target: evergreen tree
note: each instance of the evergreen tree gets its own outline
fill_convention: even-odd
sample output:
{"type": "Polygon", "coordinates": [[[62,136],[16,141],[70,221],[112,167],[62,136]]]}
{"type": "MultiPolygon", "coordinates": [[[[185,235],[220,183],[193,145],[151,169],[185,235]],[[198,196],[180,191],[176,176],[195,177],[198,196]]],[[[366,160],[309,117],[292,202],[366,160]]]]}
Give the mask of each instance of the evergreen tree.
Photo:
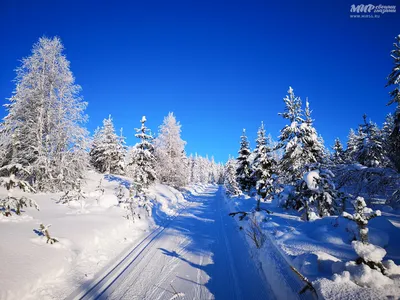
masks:
{"type": "Polygon", "coordinates": [[[285,109],[284,113],[280,113],[281,116],[289,121],[289,125],[285,125],[281,132],[279,139],[279,147],[284,149],[283,157],[280,162],[280,171],[286,182],[292,182],[301,176],[301,172],[302,166],[301,162],[302,152],[302,147],[300,137],[300,125],[303,121],[302,116],[301,103],[301,99],[295,96],[293,89],[289,86],[288,94],[284,99],[285,105],[285,109]]]}
{"type": "Polygon", "coordinates": [[[356,150],[355,157],[358,162],[368,167],[377,167],[383,165],[385,162],[385,158],[383,149],[381,132],[375,123],[366,120],[366,115],[363,116],[364,124],[360,125],[360,128],[356,143],[356,150]]]}
{"type": "MultiPolygon", "coordinates": [[[[393,131],[394,127],[394,116],[390,113],[386,115],[385,120],[382,127],[382,139],[384,140],[384,144],[388,143],[391,135],[393,131]]],[[[388,144],[387,146],[389,146],[388,144]]]]}
{"type": "Polygon", "coordinates": [[[328,216],[334,213],[339,208],[338,199],[338,193],[333,182],[333,173],[326,169],[322,168],[320,164],[316,164],[315,166],[310,166],[311,171],[305,173],[302,180],[299,180],[296,185],[296,201],[299,205],[295,208],[303,211],[303,218],[308,221],[314,219],[318,216],[321,217],[328,216]]]}
{"type": "Polygon", "coordinates": [[[145,126],[146,118],[144,115],[140,121],[142,125],[140,129],[135,129],[137,133],[135,137],[141,140],[139,144],[138,142],[132,150],[130,166],[132,171],[129,174],[133,179],[139,191],[146,188],[156,180],[156,173],[155,171],[156,159],[154,155],[154,147],[152,143],[153,139],[149,129],[145,126]]]}
{"type": "Polygon", "coordinates": [[[110,115],[109,118],[103,120],[103,125],[101,129],[95,133],[94,141],[90,153],[91,161],[96,169],[100,172],[110,174],[122,174],[124,167],[125,148],[122,143],[123,139],[116,134],[111,117],[110,115]]]}
{"type": "Polygon", "coordinates": [[[322,163],[324,159],[324,149],[323,142],[320,137],[318,137],[317,133],[313,125],[313,121],[311,118],[311,111],[309,107],[309,103],[307,99],[306,103],[305,114],[306,119],[300,126],[300,140],[302,144],[302,150],[301,163],[303,167],[312,164],[318,163],[322,163]]]}
{"type": "Polygon", "coordinates": [[[59,190],[72,186],[77,179],[82,177],[87,165],[87,155],[88,131],[81,125],[88,119],[84,113],[87,103],[82,101],[80,94],[81,87],[76,84],[70,68],[70,64],[63,53],[64,48],[59,38],[47,38],[43,37],[33,46],[32,55],[22,60],[22,65],[17,68],[16,87],[6,107],[8,113],[4,120],[3,131],[8,138],[6,143],[1,146],[8,151],[2,163],[3,166],[10,164],[21,164],[30,170],[21,178],[30,181],[37,190],[59,190]]]}
{"type": "Polygon", "coordinates": [[[241,194],[241,191],[237,182],[236,177],[236,164],[235,160],[230,158],[226,164],[224,174],[224,186],[226,190],[226,193],[231,196],[237,196],[241,194]]]}
{"type": "MultiPolygon", "coordinates": [[[[257,135],[256,142],[256,146],[254,150],[252,155],[253,157],[253,161],[251,164],[251,182],[252,186],[256,186],[257,179],[256,176],[255,171],[258,167],[259,161],[259,159],[261,155],[260,149],[261,149],[267,145],[267,139],[266,132],[264,128],[264,124],[265,123],[261,122],[261,125],[258,130],[257,135]]],[[[271,151],[271,148],[267,150],[271,151]]]]}
{"type": "Polygon", "coordinates": [[[256,210],[260,210],[260,202],[266,200],[268,196],[273,190],[273,183],[272,176],[274,164],[274,161],[270,155],[271,149],[267,146],[264,125],[263,127],[263,122],[258,132],[258,136],[256,141],[257,145],[256,150],[256,156],[253,165],[253,172],[252,177],[256,180],[257,200],[257,206],[256,210]]]}
{"type": "Polygon", "coordinates": [[[181,126],[179,122],[177,122],[173,113],[169,113],[167,117],[165,117],[163,123],[159,128],[159,134],[155,141],[155,154],[157,161],[157,168],[156,166],[157,173],[161,182],[179,188],[183,187],[187,184],[189,176],[189,167],[184,149],[186,142],[181,139],[181,126]]]}
{"type": "Polygon", "coordinates": [[[345,155],[347,162],[351,163],[355,161],[355,155],[357,151],[357,143],[358,137],[354,130],[351,128],[349,132],[346,148],[345,155]]]}
{"type": "Polygon", "coordinates": [[[358,239],[364,244],[368,244],[368,231],[369,233],[368,226],[369,220],[381,215],[381,211],[379,210],[374,211],[370,208],[368,208],[363,197],[357,197],[353,204],[355,210],[352,215],[346,212],[343,212],[343,217],[355,222],[358,226],[359,231],[359,235],[358,239]]]}
{"type": "Polygon", "coordinates": [[[345,156],[342,144],[339,138],[337,138],[336,137],[334,146],[332,148],[334,151],[332,155],[332,159],[335,164],[340,164],[344,163],[345,159],[345,156]]]}
{"type": "Polygon", "coordinates": [[[123,134],[123,128],[121,128],[120,131],[120,135],[118,136],[117,143],[117,156],[116,160],[118,160],[118,166],[116,172],[116,174],[124,175],[125,173],[125,162],[127,154],[127,148],[125,140],[126,139],[124,135],[123,134]]]}
{"type": "Polygon", "coordinates": [[[248,191],[251,187],[251,170],[249,160],[250,153],[249,144],[246,134],[245,129],[243,129],[243,133],[241,137],[241,141],[240,148],[238,152],[239,155],[237,159],[237,166],[236,171],[237,181],[242,191],[248,191]]]}
{"type": "Polygon", "coordinates": [[[398,171],[400,171],[400,89],[399,91],[400,85],[400,35],[398,35],[394,44],[394,48],[391,52],[391,56],[393,60],[394,65],[392,71],[387,78],[388,80],[386,87],[394,86],[394,89],[390,93],[391,99],[388,104],[389,105],[397,103],[394,119],[394,127],[389,139],[388,138],[389,152],[391,153],[390,158],[393,163],[398,171]]]}

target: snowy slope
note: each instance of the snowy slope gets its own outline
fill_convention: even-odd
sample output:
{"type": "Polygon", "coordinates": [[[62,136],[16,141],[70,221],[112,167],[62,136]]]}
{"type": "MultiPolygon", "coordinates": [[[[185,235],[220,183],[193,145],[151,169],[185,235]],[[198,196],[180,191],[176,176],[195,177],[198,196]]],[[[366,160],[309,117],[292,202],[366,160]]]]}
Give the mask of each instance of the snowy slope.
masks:
{"type": "MultiPolygon", "coordinates": [[[[286,211],[272,203],[263,203],[262,207],[274,212],[270,215],[264,211],[254,214],[267,238],[262,249],[256,249],[253,242],[247,238],[248,243],[253,246],[255,255],[263,265],[267,265],[264,270],[269,281],[274,278],[278,286],[282,285],[282,281],[286,281],[292,292],[298,292],[305,283],[300,281],[300,286],[291,279],[295,272],[287,271],[287,265],[292,265],[311,281],[316,289],[319,297],[329,299],[386,299],[390,297],[398,298],[400,294],[400,270],[393,268],[391,279],[380,274],[349,265],[346,268],[345,263],[356,259],[357,255],[351,245],[356,229],[353,223],[342,217],[327,217],[308,222],[302,220],[296,212],[286,211]],[[277,261],[280,269],[275,274],[271,274],[271,265],[273,260],[277,261]],[[346,270],[350,270],[353,282],[347,275],[346,270]],[[281,254],[272,251],[275,246],[281,254]],[[286,267],[283,260],[287,261],[286,267]],[[355,279],[358,284],[354,283],[355,279]]],[[[394,225],[400,219],[400,213],[392,211],[370,221],[369,228],[369,238],[371,243],[384,248],[387,254],[384,260],[393,260],[396,264],[400,264],[400,229],[394,225]]],[[[256,205],[256,199],[245,196],[233,198],[227,198],[226,202],[231,212],[236,211],[252,211],[256,205]]],[[[249,220],[240,221],[236,218],[238,226],[242,226],[245,233],[249,228],[249,220]]],[[[279,288],[282,298],[288,298],[283,286],[279,288]]]]}
{"type": "MultiPolygon", "coordinates": [[[[0,214],[0,234],[3,238],[0,248],[0,253],[2,260],[0,267],[0,276],[2,280],[0,284],[0,299],[59,299],[64,298],[79,286],[91,281],[95,274],[105,267],[122,252],[141,239],[157,226],[157,224],[177,212],[186,202],[181,193],[172,188],[156,184],[151,190],[151,195],[154,205],[152,218],[143,218],[134,222],[126,218],[127,210],[117,206],[118,200],[116,194],[119,184],[129,186],[129,178],[110,176],[102,180],[102,185],[105,191],[102,197],[100,191],[95,191],[103,175],[92,172],[88,172],[83,188],[85,197],[84,202],[72,202],[68,205],[56,203],[62,194],[40,194],[30,195],[40,205],[40,212],[31,208],[25,209],[22,216],[5,217],[0,214]],[[52,245],[46,243],[46,238],[39,235],[38,231],[40,223],[52,225],[49,229],[51,235],[60,241],[52,245]]],[[[6,191],[1,189],[0,196],[6,195],[6,191]]],[[[124,189],[127,197],[129,191],[124,189]]]]}

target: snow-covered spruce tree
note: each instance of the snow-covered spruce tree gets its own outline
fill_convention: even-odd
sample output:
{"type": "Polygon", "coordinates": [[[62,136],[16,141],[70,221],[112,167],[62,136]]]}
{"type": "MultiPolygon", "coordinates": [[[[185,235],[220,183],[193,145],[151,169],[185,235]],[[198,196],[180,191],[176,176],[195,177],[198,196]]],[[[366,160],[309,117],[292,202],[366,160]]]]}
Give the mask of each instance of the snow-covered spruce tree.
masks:
{"type": "Polygon", "coordinates": [[[94,132],[91,144],[91,148],[89,154],[89,159],[90,163],[96,170],[100,170],[101,168],[101,162],[99,161],[97,161],[97,150],[100,144],[102,143],[101,138],[102,138],[101,133],[101,128],[99,127],[97,127],[94,132]]]}
{"type": "Polygon", "coordinates": [[[12,160],[11,159],[12,153],[12,149],[10,149],[13,145],[11,133],[6,131],[6,129],[4,125],[4,122],[0,122],[0,166],[1,166],[12,160]]]}
{"type": "Polygon", "coordinates": [[[122,174],[124,169],[125,148],[123,144],[123,139],[116,134],[111,116],[109,116],[108,119],[103,119],[103,125],[100,130],[96,132],[93,141],[92,147],[89,154],[91,158],[90,160],[95,168],[101,173],[114,174],[122,174]]]}
{"type": "Polygon", "coordinates": [[[236,161],[230,157],[225,166],[224,179],[224,186],[227,194],[231,196],[238,196],[242,193],[236,179],[236,161]]]}
{"type": "Polygon", "coordinates": [[[368,244],[368,223],[371,219],[381,215],[380,210],[374,211],[370,208],[368,208],[363,197],[357,197],[353,203],[355,211],[352,215],[346,212],[343,212],[342,216],[354,222],[357,224],[359,231],[359,239],[363,244],[368,244]]]}
{"type": "Polygon", "coordinates": [[[343,148],[343,146],[339,138],[337,138],[336,137],[334,146],[332,147],[333,151],[332,156],[332,161],[336,164],[343,164],[345,160],[345,154],[343,148]]]}
{"type": "Polygon", "coordinates": [[[333,178],[334,176],[332,172],[318,164],[310,167],[311,171],[305,173],[302,180],[299,180],[296,186],[296,199],[302,204],[298,209],[303,211],[302,218],[308,221],[314,219],[318,216],[321,217],[328,216],[336,212],[339,206],[338,193],[333,182],[333,178]]]}
{"type": "Polygon", "coordinates": [[[7,189],[8,193],[6,197],[0,200],[0,208],[2,208],[4,216],[11,216],[12,209],[15,213],[20,216],[22,207],[33,207],[39,210],[38,204],[32,199],[24,196],[20,197],[13,196],[13,191],[15,187],[19,187],[21,189],[26,192],[35,192],[35,191],[28,182],[16,178],[15,175],[17,174],[30,173],[27,169],[23,168],[21,164],[9,165],[0,168],[1,173],[2,172],[6,171],[8,177],[0,177],[0,184],[4,186],[7,189]]]}
{"type": "Polygon", "coordinates": [[[347,139],[345,154],[346,162],[351,163],[353,163],[355,160],[355,155],[357,151],[357,141],[358,137],[354,130],[354,129],[351,128],[348,135],[348,141],[347,139]]]}
{"type": "MultiPolygon", "coordinates": [[[[385,149],[389,150],[390,144],[390,137],[394,129],[394,116],[390,113],[386,115],[385,120],[383,124],[381,132],[382,132],[382,137],[385,149]]],[[[386,151],[384,152],[388,152],[390,151],[386,151]]]]}
{"type": "Polygon", "coordinates": [[[239,148],[238,154],[239,154],[236,160],[237,162],[236,167],[236,171],[237,181],[242,191],[249,191],[251,187],[252,180],[251,179],[251,168],[249,158],[251,152],[249,147],[249,143],[247,138],[245,129],[243,129],[243,133],[241,137],[240,150],[239,148]]]}
{"type": "Polygon", "coordinates": [[[271,150],[267,145],[266,136],[264,127],[263,122],[258,131],[258,135],[256,140],[256,144],[255,157],[254,162],[252,166],[252,178],[256,181],[257,199],[257,205],[256,210],[259,211],[260,209],[260,202],[266,200],[268,196],[273,190],[273,184],[272,175],[275,162],[270,154],[271,150]]]}
{"type": "Polygon", "coordinates": [[[187,184],[189,176],[189,167],[184,149],[186,142],[181,139],[181,126],[179,122],[177,122],[173,113],[169,113],[164,119],[163,123],[159,128],[159,133],[154,143],[155,147],[155,154],[157,162],[156,167],[156,172],[160,181],[161,182],[177,188],[181,188],[187,184]]]}
{"type": "Polygon", "coordinates": [[[400,169],[400,35],[398,35],[394,44],[394,48],[391,52],[391,56],[393,59],[393,63],[394,65],[392,71],[387,78],[388,82],[387,81],[386,87],[390,87],[394,86],[394,89],[390,93],[391,100],[389,101],[388,105],[397,104],[394,116],[394,127],[389,139],[388,142],[390,150],[389,152],[391,153],[390,158],[392,162],[395,166],[398,172],[400,169]]]}
{"type": "Polygon", "coordinates": [[[305,114],[306,119],[300,126],[300,140],[302,144],[301,163],[303,167],[312,164],[318,163],[322,163],[325,158],[325,150],[323,145],[323,141],[321,139],[317,134],[316,130],[313,126],[313,121],[311,118],[311,111],[309,107],[309,103],[307,99],[306,103],[305,114]]]}
{"type": "Polygon", "coordinates": [[[8,149],[7,159],[2,161],[3,166],[10,164],[20,164],[30,171],[21,178],[30,182],[37,190],[61,190],[73,184],[78,178],[82,177],[87,164],[88,131],[81,125],[88,119],[84,113],[87,103],[83,102],[80,93],[81,87],[77,85],[70,69],[70,64],[63,53],[64,48],[59,38],[50,38],[42,37],[33,47],[31,56],[23,59],[21,66],[16,69],[16,87],[6,107],[8,113],[4,120],[4,130],[10,138],[7,142],[17,144],[17,148],[6,144],[1,146],[8,149]]]}
{"type": "Polygon", "coordinates": [[[359,257],[356,261],[357,264],[364,264],[368,265],[371,269],[375,269],[380,271],[384,274],[386,273],[386,269],[382,262],[383,257],[386,255],[386,251],[382,248],[368,243],[368,231],[369,233],[368,225],[369,221],[377,216],[381,216],[381,212],[378,210],[374,211],[370,208],[368,208],[363,197],[358,197],[353,203],[355,211],[352,215],[346,212],[343,212],[343,217],[355,222],[358,227],[358,240],[352,242],[352,246],[355,251],[359,257]]]}
{"type": "Polygon", "coordinates": [[[125,142],[126,137],[123,134],[123,128],[120,129],[120,134],[118,137],[117,149],[118,157],[119,165],[118,163],[119,169],[118,171],[117,169],[118,174],[124,175],[125,173],[125,163],[127,154],[127,150],[128,148],[126,145],[126,140],[125,142]]]}
{"type": "Polygon", "coordinates": [[[278,114],[289,121],[289,125],[286,125],[281,131],[279,138],[279,147],[285,149],[281,160],[279,169],[284,181],[288,183],[293,182],[300,178],[303,166],[301,162],[302,153],[302,149],[300,137],[300,124],[303,122],[301,104],[302,106],[301,99],[295,95],[293,89],[289,86],[288,94],[284,99],[285,107],[285,111],[278,114]]]}
{"type": "Polygon", "coordinates": [[[367,122],[367,118],[365,114],[363,117],[364,123],[360,127],[359,133],[357,137],[356,144],[356,148],[355,157],[358,162],[368,167],[376,167],[384,165],[386,160],[384,153],[382,142],[382,136],[380,131],[377,125],[371,121],[367,122]]]}
{"type": "Polygon", "coordinates": [[[140,122],[142,124],[140,129],[135,129],[137,133],[135,135],[136,138],[140,139],[140,142],[136,144],[134,148],[132,148],[130,158],[131,156],[131,161],[128,166],[129,166],[129,175],[131,176],[139,191],[146,188],[153,183],[156,179],[156,173],[155,169],[156,163],[156,159],[154,155],[153,137],[151,134],[150,130],[146,127],[145,122],[147,121],[145,116],[143,116],[140,122]]]}
{"type": "MultiPolygon", "coordinates": [[[[254,180],[254,186],[257,179],[254,177],[254,173],[258,166],[258,161],[261,155],[260,150],[262,148],[266,146],[267,146],[267,138],[266,133],[263,122],[261,122],[261,124],[257,132],[256,145],[252,154],[253,158],[253,161],[251,165],[251,175],[253,182],[254,180]]],[[[267,149],[270,150],[272,149],[267,149]]]]}

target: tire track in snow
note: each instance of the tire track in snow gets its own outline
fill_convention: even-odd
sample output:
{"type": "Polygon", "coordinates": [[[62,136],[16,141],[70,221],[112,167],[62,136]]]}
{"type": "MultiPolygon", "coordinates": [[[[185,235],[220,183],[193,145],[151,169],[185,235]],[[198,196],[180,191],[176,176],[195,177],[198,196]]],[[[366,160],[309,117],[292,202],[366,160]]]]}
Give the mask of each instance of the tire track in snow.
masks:
{"type": "Polygon", "coordinates": [[[150,233],[137,244],[120,260],[118,262],[107,269],[100,278],[92,282],[89,286],[87,290],[82,291],[79,289],[75,291],[69,296],[65,299],[69,300],[96,299],[101,297],[110,287],[128,268],[149,246],[156,238],[164,232],[179,215],[188,208],[188,204],[180,209],[177,213],[168,219],[164,224],[159,226],[150,233]]]}
{"type": "Polygon", "coordinates": [[[236,275],[235,267],[234,266],[234,262],[230,249],[231,249],[226,233],[225,229],[222,215],[221,210],[221,206],[220,202],[223,198],[221,196],[221,191],[220,191],[217,199],[218,203],[217,207],[220,220],[220,224],[219,229],[220,233],[221,233],[225,248],[225,252],[226,254],[229,267],[229,272],[233,281],[234,300],[235,299],[244,299],[241,294],[241,290],[239,288],[239,281],[236,275]]]}

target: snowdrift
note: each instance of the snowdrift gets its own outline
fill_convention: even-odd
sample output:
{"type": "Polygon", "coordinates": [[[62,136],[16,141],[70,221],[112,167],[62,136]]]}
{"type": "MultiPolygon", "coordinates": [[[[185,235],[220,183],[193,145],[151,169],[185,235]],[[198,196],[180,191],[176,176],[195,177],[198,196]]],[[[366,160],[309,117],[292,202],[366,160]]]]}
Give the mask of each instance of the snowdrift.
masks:
{"type": "MultiPolygon", "coordinates": [[[[0,235],[2,239],[0,250],[2,261],[0,268],[1,287],[0,292],[0,299],[63,299],[75,289],[91,280],[100,270],[104,268],[126,248],[133,245],[168,218],[178,212],[187,202],[182,193],[170,187],[158,184],[150,188],[150,198],[153,205],[152,217],[144,216],[134,221],[127,219],[128,211],[120,205],[117,195],[120,185],[127,198],[130,179],[121,176],[103,175],[89,171],[82,187],[84,198],[79,201],[71,201],[65,204],[57,203],[63,193],[51,194],[39,194],[29,195],[39,204],[40,212],[30,208],[24,210],[21,216],[6,217],[0,214],[0,235]],[[39,231],[40,223],[45,225],[52,224],[49,228],[50,235],[60,241],[54,244],[46,243],[46,239],[39,231]],[[100,179],[102,188],[98,188],[100,179]]],[[[6,190],[0,189],[0,197],[6,196],[6,190]]]]}

